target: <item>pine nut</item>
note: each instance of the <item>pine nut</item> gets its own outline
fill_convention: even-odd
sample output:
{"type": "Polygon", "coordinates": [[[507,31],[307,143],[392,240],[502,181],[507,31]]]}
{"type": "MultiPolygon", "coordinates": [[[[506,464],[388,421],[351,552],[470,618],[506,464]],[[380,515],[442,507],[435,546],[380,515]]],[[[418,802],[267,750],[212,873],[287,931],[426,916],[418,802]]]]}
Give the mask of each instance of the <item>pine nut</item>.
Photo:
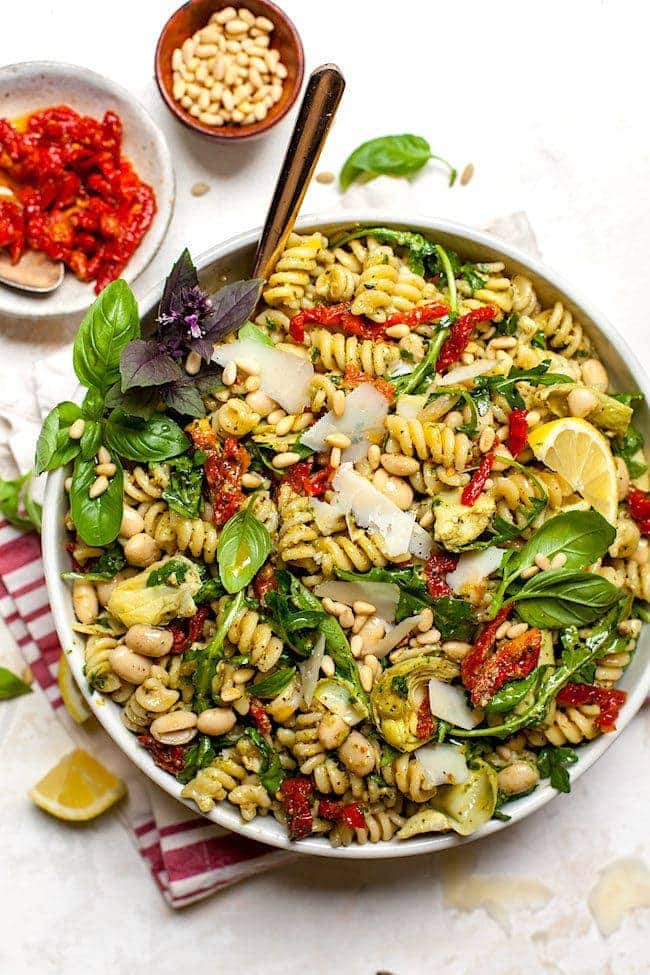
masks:
{"type": "Polygon", "coordinates": [[[540,571],[539,566],[534,565],[527,568],[521,572],[521,578],[526,579],[532,578],[535,575],[540,571]]]}
{"type": "Polygon", "coordinates": [[[274,25],[271,20],[267,18],[262,16],[255,17],[255,26],[261,30],[265,32],[270,33],[274,30],[274,25]]]}
{"type": "Polygon", "coordinates": [[[85,421],[83,418],[79,418],[70,425],[68,433],[70,439],[75,440],[80,440],[84,432],[85,426],[85,421]]]}
{"type": "Polygon", "coordinates": [[[326,444],[332,447],[338,448],[342,450],[351,446],[352,441],[347,435],[340,433],[335,433],[327,436],[325,439],[326,444]]]}
{"type": "Polygon", "coordinates": [[[511,625],[509,621],[506,621],[498,628],[495,635],[497,640],[503,639],[507,634],[509,630],[511,625]]]}
{"type": "Polygon", "coordinates": [[[346,607],[344,612],[340,614],[339,618],[339,622],[342,628],[351,628],[355,622],[354,615],[349,607],[346,607]]]}
{"type": "Polygon", "coordinates": [[[385,334],[391,338],[400,339],[407,337],[411,333],[407,324],[396,324],[385,329],[385,334]]]}
{"type": "Polygon", "coordinates": [[[65,491],[68,493],[70,492],[72,485],[72,478],[70,475],[69,477],[65,479],[64,486],[65,491]]]}
{"type": "Polygon", "coordinates": [[[186,359],[185,366],[185,370],[188,375],[197,375],[201,367],[201,357],[196,351],[190,351],[186,359]]]}
{"type": "Polygon", "coordinates": [[[433,612],[431,608],[427,607],[421,612],[417,628],[421,633],[425,633],[430,630],[433,624],[433,612]]]}
{"type": "Polygon", "coordinates": [[[333,411],[337,417],[342,417],[345,411],[346,399],[345,394],[343,390],[337,390],[334,394],[332,401],[333,411]]]}
{"type": "Polygon", "coordinates": [[[280,419],[280,420],[275,427],[275,431],[278,436],[283,436],[289,433],[292,429],[295,418],[294,415],[289,415],[280,419]]]}
{"type": "Polygon", "coordinates": [[[551,561],[550,566],[551,569],[557,569],[561,568],[565,565],[567,561],[567,557],[565,553],[561,552],[555,555],[551,561]]]}
{"type": "Polygon", "coordinates": [[[100,464],[96,465],[95,470],[96,475],[104,475],[109,478],[114,476],[117,469],[115,463],[108,463],[106,464],[100,464]]]}
{"type": "Polygon", "coordinates": [[[379,446],[374,444],[369,447],[368,452],[368,461],[371,467],[376,470],[379,466],[382,457],[381,450],[379,446]]]}
{"type": "Polygon", "coordinates": [[[515,639],[523,635],[528,629],[528,623],[522,622],[520,623],[510,624],[508,629],[507,634],[508,639],[515,639]]]}
{"type": "Polygon", "coordinates": [[[254,489],[260,487],[263,482],[263,478],[258,474],[254,472],[246,472],[241,477],[241,483],[243,488],[250,489],[254,489]]]}
{"type": "Polygon", "coordinates": [[[399,454],[382,454],[380,459],[382,467],[390,474],[397,476],[410,476],[416,473],[419,469],[420,465],[418,459],[399,454]]]}
{"type": "Polygon", "coordinates": [[[354,601],[352,608],[355,614],[368,616],[376,614],[376,607],[371,603],[364,601],[354,601]]]}
{"type": "Polygon", "coordinates": [[[280,469],[286,468],[296,463],[301,459],[299,454],[295,452],[283,452],[275,455],[273,459],[273,466],[280,469]]]}
{"type": "Polygon", "coordinates": [[[541,571],[546,571],[551,568],[551,564],[549,559],[547,555],[542,554],[538,554],[535,558],[535,563],[541,571]]]}
{"type": "Polygon", "coordinates": [[[351,637],[350,642],[350,648],[353,655],[356,658],[360,657],[363,647],[363,638],[357,633],[351,637]]]}
{"type": "Polygon", "coordinates": [[[335,671],[335,665],[333,659],[328,655],[324,655],[321,664],[321,670],[325,676],[330,677],[334,675],[335,671]]]}
{"type": "Polygon", "coordinates": [[[226,23],[225,28],[226,34],[232,37],[235,37],[247,33],[248,29],[248,26],[245,21],[238,19],[232,19],[226,23]]]}
{"type": "Polygon", "coordinates": [[[329,466],[333,468],[338,468],[341,462],[341,451],[339,447],[335,447],[331,449],[329,461],[329,466]]]}
{"type": "Polygon", "coordinates": [[[225,386],[230,386],[235,383],[237,376],[237,366],[234,360],[230,360],[223,369],[222,377],[222,381],[225,386]]]}
{"type": "Polygon", "coordinates": [[[108,489],[109,485],[108,478],[104,475],[100,475],[91,485],[88,492],[90,498],[94,499],[100,496],[108,489]]]}

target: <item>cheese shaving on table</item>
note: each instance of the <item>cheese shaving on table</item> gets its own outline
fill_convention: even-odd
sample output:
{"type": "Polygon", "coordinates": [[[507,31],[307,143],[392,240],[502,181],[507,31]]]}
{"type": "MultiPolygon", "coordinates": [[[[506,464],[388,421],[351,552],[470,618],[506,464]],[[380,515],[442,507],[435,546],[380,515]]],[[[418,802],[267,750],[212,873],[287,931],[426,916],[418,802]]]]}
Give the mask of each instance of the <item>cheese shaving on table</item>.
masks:
{"type": "Polygon", "coordinates": [[[243,339],[218,346],[213,355],[213,361],[223,367],[233,360],[250,361],[260,368],[260,388],[267,395],[290,413],[299,413],[310,403],[310,385],[314,375],[313,365],[307,360],[298,355],[271,347],[252,339],[243,339]]]}

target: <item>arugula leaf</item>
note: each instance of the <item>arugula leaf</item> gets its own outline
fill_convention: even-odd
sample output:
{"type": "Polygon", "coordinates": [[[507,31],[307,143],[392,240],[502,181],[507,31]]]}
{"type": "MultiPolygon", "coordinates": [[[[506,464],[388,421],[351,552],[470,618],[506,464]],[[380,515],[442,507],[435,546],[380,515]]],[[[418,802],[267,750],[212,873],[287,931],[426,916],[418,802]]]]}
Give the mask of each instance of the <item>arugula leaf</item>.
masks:
{"type": "Polygon", "coordinates": [[[623,404],[634,408],[644,402],[644,394],[638,391],[632,391],[634,392],[614,393],[607,394],[612,398],[623,404]]]}
{"type": "Polygon", "coordinates": [[[32,692],[32,688],[9,670],[7,668],[0,666],[0,700],[5,700],[9,699],[32,692]]]}
{"type": "Polygon", "coordinates": [[[253,692],[255,696],[264,699],[271,699],[276,697],[284,691],[291,682],[296,672],[296,667],[292,666],[285,668],[281,668],[249,686],[249,689],[253,692]]]}
{"type": "Polygon", "coordinates": [[[61,573],[61,578],[68,581],[73,580],[83,580],[88,582],[112,580],[118,572],[126,566],[126,559],[121,548],[118,544],[114,544],[101,555],[91,570],[87,572],[65,572],[61,573]]]}
{"type": "Polygon", "coordinates": [[[115,474],[110,478],[107,490],[97,498],[90,498],[89,490],[96,478],[95,465],[94,460],[86,461],[77,456],[74,468],[70,495],[72,519],[80,536],[88,545],[101,547],[112,543],[119,533],[123,509],[123,471],[118,458],[115,454],[112,459],[117,469],[115,474]]]}
{"type": "Polygon", "coordinates": [[[216,759],[217,755],[213,745],[213,740],[207,735],[203,734],[199,734],[191,745],[185,748],[183,756],[183,770],[175,777],[182,783],[186,783],[193,779],[200,770],[208,766],[216,759]]]}
{"type": "Polygon", "coordinates": [[[44,420],[37,442],[35,457],[35,468],[37,475],[66,465],[79,453],[80,447],[79,441],[69,439],[69,426],[82,415],[79,406],[72,402],[66,401],[59,404],[53,408],[44,420]]]}
{"type": "Polygon", "coordinates": [[[551,365],[550,361],[546,360],[529,370],[512,367],[507,376],[494,375],[496,376],[479,377],[476,382],[475,387],[505,396],[504,397],[512,409],[525,409],[525,403],[517,387],[518,382],[527,382],[533,385],[542,385],[547,386],[573,382],[569,377],[561,374],[555,374],[548,371],[551,365]]]}
{"type": "Polygon", "coordinates": [[[484,288],[487,282],[487,278],[478,273],[477,266],[478,265],[466,263],[460,268],[462,276],[469,285],[473,293],[484,288]]]}
{"type": "Polygon", "coordinates": [[[169,482],[163,491],[162,498],[168,505],[170,509],[175,511],[184,517],[194,519],[199,518],[201,503],[203,476],[202,463],[196,463],[196,454],[192,457],[185,455],[171,461],[171,472],[169,482]]]}
{"type": "Polygon", "coordinates": [[[650,604],[636,599],[633,604],[632,616],[639,619],[645,623],[650,623],[650,604]]]}
{"type": "Polygon", "coordinates": [[[531,340],[531,345],[532,347],[544,350],[547,348],[547,342],[545,333],[541,330],[536,331],[531,340]]]}
{"type": "Polygon", "coordinates": [[[244,593],[241,591],[230,599],[224,608],[222,619],[208,644],[197,652],[196,657],[197,665],[193,677],[193,682],[196,693],[193,704],[195,712],[199,714],[204,710],[212,706],[211,699],[211,687],[217,664],[224,657],[224,643],[229,630],[244,605],[244,593]]]}
{"type": "Polygon", "coordinates": [[[171,576],[174,576],[177,585],[183,582],[189,570],[190,566],[186,560],[170,559],[156,569],[149,572],[147,579],[147,588],[165,584],[169,580],[171,576]]]}
{"type": "Polygon", "coordinates": [[[647,469],[647,465],[635,458],[635,455],[644,447],[644,439],[642,435],[634,425],[630,424],[625,433],[612,439],[611,444],[613,454],[623,459],[628,469],[631,480],[641,476],[647,469]]]}
{"type": "Polygon", "coordinates": [[[622,598],[621,591],[606,579],[591,573],[561,568],[540,573],[528,580],[520,590],[510,598],[515,602],[518,615],[532,626],[553,629],[575,625],[583,626],[594,621],[622,598]]]}
{"type": "Polygon", "coordinates": [[[273,796],[278,792],[286,775],[281,763],[281,759],[279,754],[256,728],[248,727],[245,733],[254,743],[261,752],[263,759],[263,764],[259,776],[260,781],[269,794],[273,796]]]}
{"type": "Polygon", "coordinates": [[[179,455],[188,449],[190,442],[179,426],[169,417],[164,414],[155,414],[146,421],[132,417],[118,410],[114,410],[107,419],[105,426],[105,441],[111,452],[130,460],[144,462],[162,461],[179,455]]]}
{"type": "Polygon", "coordinates": [[[140,323],[137,304],[133,293],[124,280],[119,279],[107,285],[88,310],[77,333],[73,348],[73,366],[79,381],[87,387],[94,387],[104,393],[119,379],[119,364],[122,351],[129,342],[140,335],[140,323]]]}
{"type": "Polygon", "coordinates": [[[546,746],[539,751],[537,758],[538,769],[542,778],[549,778],[551,786],[560,792],[567,793],[571,792],[570,778],[566,767],[575,764],[578,760],[578,755],[571,747],[546,746]]]}
{"type": "Polygon", "coordinates": [[[540,677],[540,669],[535,669],[526,677],[522,679],[508,682],[497,691],[485,706],[486,714],[498,714],[511,712],[535,687],[540,677]]]}
{"type": "Polygon", "coordinates": [[[220,535],[218,557],[220,578],[225,589],[230,593],[238,592],[247,586],[264,563],[271,550],[271,540],[268,530],[252,513],[252,499],[244,509],[232,516],[225,525],[220,535]]]}
{"type": "Polygon", "coordinates": [[[225,591],[219,578],[210,578],[205,581],[193,598],[196,605],[217,599],[224,595],[225,591]]]}
{"type": "Polygon", "coordinates": [[[0,511],[10,524],[19,530],[28,532],[34,530],[40,532],[41,526],[42,506],[31,498],[30,491],[30,486],[33,475],[31,471],[16,479],[10,480],[0,479],[0,511]]]}
{"type": "Polygon", "coordinates": [[[476,621],[471,604],[465,599],[448,596],[443,596],[434,600],[432,605],[434,617],[434,625],[440,631],[442,641],[450,640],[471,641],[476,627],[476,621]]]}
{"type": "Polygon", "coordinates": [[[363,176],[370,177],[379,175],[410,176],[422,169],[431,158],[443,163],[450,173],[449,183],[451,187],[456,180],[457,172],[447,161],[433,154],[427,140],[419,136],[405,134],[379,137],[365,142],[352,152],[345,162],[340,174],[341,187],[344,191],[356,180],[363,176]]]}
{"type": "Polygon", "coordinates": [[[495,325],[497,334],[501,335],[512,336],[516,334],[520,317],[516,312],[512,312],[495,325]]]}
{"type": "Polygon", "coordinates": [[[445,325],[430,339],[427,351],[423,359],[410,374],[397,377],[391,381],[396,391],[397,397],[405,394],[421,392],[430,382],[435,373],[436,364],[441,348],[449,334],[449,329],[445,325]]]}

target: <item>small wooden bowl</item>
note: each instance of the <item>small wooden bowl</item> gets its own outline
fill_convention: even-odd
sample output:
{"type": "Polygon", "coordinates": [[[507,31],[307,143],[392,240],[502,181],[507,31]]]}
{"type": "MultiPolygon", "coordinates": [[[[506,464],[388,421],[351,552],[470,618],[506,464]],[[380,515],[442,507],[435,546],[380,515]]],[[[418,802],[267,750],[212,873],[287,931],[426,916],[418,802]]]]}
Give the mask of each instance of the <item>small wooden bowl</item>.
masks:
{"type": "Polygon", "coordinates": [[[264,16],[273,22],[275,28],[271,35],[271,46],[278,49],[288,73],[283,82],[283,92],[280,100],[270,108],[267,116],[261,121],[245,125],[226,125],[218,127],[207,125],[191,115],[172,96],[172,53],[188,38],[207,24],[212,14],[228,6],[235,5],[227,0],[189,0],[171,16],[163,28],[157,44],[155,58],[155,76],[162,97],[170,111],[187,127],[217,141],[228,142],[255,138],[268,131],[285,116],[298,98],[304,74],[304,51],[300,37],[293,23],[285,13],[268,0],[241,0],[241,4],[257,16],[264,16]]]}

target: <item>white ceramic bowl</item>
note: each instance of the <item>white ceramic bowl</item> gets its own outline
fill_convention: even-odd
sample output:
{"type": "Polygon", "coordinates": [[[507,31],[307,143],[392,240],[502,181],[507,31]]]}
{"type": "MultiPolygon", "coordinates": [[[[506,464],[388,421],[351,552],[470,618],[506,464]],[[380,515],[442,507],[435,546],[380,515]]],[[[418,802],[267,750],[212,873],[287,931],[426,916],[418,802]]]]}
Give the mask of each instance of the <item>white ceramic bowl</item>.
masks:
{"type": "MultiPolygon", "coordinates": [[[[417,229],[472,260],[505,260],[509,271],[530,274],[545,304],[560,299],[584,323],[610,373],[615,389],[637,388],[650,398],[650,383],[638,361],[614,327],[553,272],[522,253],[485,234],[452,223],[405,216],[401,221],[375,213],[362,213],[339,218],[313,217],[300,220],[296,228],[303,232],[318,229],[331,236],[334,231],[357,224],[371,226],[398,226],[417,229]]],[[[49,476],[46,490],[43,525],[43,547],[46,578],[57,630],[76,679],[94,713],[123,751],[156,783],[179,800],[182,786],[171,776],[155,766],[149,754],[137,744],[135,736],[122,725],[120,708],[98,693],[90,692],[83,675],[83,641],[72,629],[73,616],[70,591],[60,578],[60,572],[69,568],[64,542],[63,512],[67,506],[63,488],[64,472],[59,470],[49,476]]],[[[499,831],[531,814],[556,796],[556,791],[547,785],[508,806],[509,824],[492,820],[466,841],[451,833],[416,837],[404,842],[395,841],[332,849],[326,839],[310,838],[291,845],[283,826],[269,816],[244,825],[236,809],[225,802],[217,806],[207,817],[223,826],[267,844],[311,854],[341,858],[385,858],[423,854],[452,847],[499,831]]],[[[644,628],[637,651],[620,684],[629,694],[618,721],[618,731],[600,737],[579,749],[579,760],[570,773],[575,781],[607,750],[642,705],[650,685],[650,629],[644,628]]],[[[216,289],[226,275],[229,280],[248,276],[260,230],[252,230],[226,241],[201,255],[197,261],[204,287],[216,289]]],[[[158,301],[163,286],[158,286],[141,302],[142,317],[150,316],[158,301]]],[[[647,438],[650,432],[647,412],[645,408],[638,421],[647,438]]]]}
{"type": "MultiPolygon", "coordinates": [[[[116,111],[123,123],[123,153],[130,160],[141,179],[153,187],[157,202],[157,211],[149,229],[121,275],[130,283],[145,269],[157,251],[164,237],[172,214],[174,202],[174,174],[170,151],[162,132],[136,98],[120,85],[84,67],[61,63],[45,61],[19,63],[0,68],[0,116],[11,120],[39,109],[65,104],[81,113],[100,119],[107,110],[116,111]]],[[[28,294],[0,283],[0,315],[15,319],[44,320],[83,313],[95,297],[92,283],[81,282],[70,272],[66,272],[63,282],[57,290],[47,295],[28,294]]]]}

